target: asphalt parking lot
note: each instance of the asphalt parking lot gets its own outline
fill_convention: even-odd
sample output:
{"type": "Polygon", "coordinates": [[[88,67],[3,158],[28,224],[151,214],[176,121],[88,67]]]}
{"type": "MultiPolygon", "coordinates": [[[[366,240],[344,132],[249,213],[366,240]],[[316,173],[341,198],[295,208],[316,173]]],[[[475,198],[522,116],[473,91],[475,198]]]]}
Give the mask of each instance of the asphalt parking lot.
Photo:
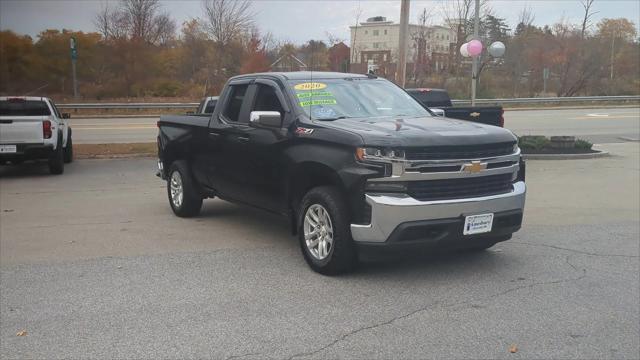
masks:
{"type": "Polygon", "coordinates": [[[85,160],[68,165],[63,176],[49,176],[45,166],[0,167],[0,358],[182,358],[189,357],[258,359],[353,358],[638,358],[640,353],[640,143],[628,142],[602,145],[614,155],[610,158],[567,161],[530,161],[527,170],[528,196],[523,229],[514,238],[483,253],[439,255],[393,262],[364,264],[356,274],[331,278],[313,273],[305,264],[285,220],[262,212],[212,199],[206,202],[201,216],[192,220],[174,217],[166,200],[164,183],[154,176],[155,159],[85,160]],[[27,336],[15,335],[25,329],[27,336]]]}

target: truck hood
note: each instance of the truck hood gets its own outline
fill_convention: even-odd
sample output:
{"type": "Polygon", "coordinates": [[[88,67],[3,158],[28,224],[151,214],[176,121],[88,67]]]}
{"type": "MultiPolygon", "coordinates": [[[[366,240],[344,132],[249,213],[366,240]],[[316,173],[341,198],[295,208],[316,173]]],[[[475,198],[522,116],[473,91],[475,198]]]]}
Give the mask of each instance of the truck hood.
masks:
{"type": "Polygon", "coordinates": [[[323,122],[323,125],[346,131],[354,132],[361,136],[366,146],[392,147],[446,146],[465,145],[476,145],[511,142],[515,143],[517,139],[511,131],[498,127],[461,120],[439,117],[412,117],[402,118],[394,117],[372,118],[359,118],[341,119],[330,122],[323,122]]]}

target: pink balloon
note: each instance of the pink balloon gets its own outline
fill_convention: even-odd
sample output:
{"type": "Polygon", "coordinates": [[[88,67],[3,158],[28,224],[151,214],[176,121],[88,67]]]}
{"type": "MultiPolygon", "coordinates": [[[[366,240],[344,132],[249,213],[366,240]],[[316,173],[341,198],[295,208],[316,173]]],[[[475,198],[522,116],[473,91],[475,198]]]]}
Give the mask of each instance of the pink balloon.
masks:
{"type": "Polygon", "coordinates": [[[481,54],[483,47],[482,43],[478,40],[471,40],[467,45],[467,49],[470,56],[475,57],[481,54]]]}

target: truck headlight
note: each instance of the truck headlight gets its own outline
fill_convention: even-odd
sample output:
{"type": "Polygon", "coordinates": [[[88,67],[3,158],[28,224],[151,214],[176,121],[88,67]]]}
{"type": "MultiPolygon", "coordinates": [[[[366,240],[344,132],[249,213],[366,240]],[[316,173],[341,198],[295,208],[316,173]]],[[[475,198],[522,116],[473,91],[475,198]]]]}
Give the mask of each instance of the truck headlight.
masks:
{"type": "Polygon", "coordinates": [[[405,151],[398,149],[383,148],[385,149],[370,147],[357,147],[356,150],[356,158],[361,161],[388,162],[395,160],[405,160],[405,151]]]}

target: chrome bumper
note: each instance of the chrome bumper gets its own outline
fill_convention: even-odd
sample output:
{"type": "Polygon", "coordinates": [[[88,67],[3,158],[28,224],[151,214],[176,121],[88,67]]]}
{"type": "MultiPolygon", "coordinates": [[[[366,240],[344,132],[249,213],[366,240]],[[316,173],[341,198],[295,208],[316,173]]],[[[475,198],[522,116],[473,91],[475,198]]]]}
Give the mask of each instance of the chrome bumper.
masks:
{"type": "Polygon", "coordinates": [[[475,214],[494,213],[512,210],[523,209],[525,204],[526,186],[523,181],[514,183],[513,190],[508,193],[490,196],[452,200],[430,201],[419,201],[407,195],[375,194],[366,194],[366,201],[371,207],[371,224],[367,225],[351,224],[352,238],[357,242],[385,242],[398,225],[406,222],[424,220],[432,220],[452,218],[475,214]]]}

